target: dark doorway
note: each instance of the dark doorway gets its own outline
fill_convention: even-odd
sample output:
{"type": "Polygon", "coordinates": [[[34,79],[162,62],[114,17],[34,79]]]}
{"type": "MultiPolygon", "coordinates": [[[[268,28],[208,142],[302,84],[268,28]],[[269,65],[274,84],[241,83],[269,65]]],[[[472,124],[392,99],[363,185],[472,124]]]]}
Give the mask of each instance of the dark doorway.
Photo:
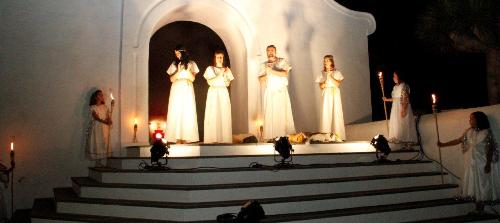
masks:
{"type": "Polygon", "coordinates": [[[170,92],[171,83],[166,72],[167,69],[174,59],[174,48],[179,44],[186,46],[192,60],[196,62],[200,70],[194,82],[195,97],[197,110],[197,117],[200,140],[203,141],[203,133],[205,105],[208,88],[208,84],[203,77],[203,73],[207,67],[212,64],[213,53],[216,49],[220,49],[226,52],[225,60],[227,66],[230,66],[229,60],[226,48],[221,38],[212,30],[206,26],[199,23],[184,21],[178,21],[167,25],[158,30],[151,38],[150,42],[149,61],[149,120],[166,120],[167,114],[168,100],[170,92]]]}

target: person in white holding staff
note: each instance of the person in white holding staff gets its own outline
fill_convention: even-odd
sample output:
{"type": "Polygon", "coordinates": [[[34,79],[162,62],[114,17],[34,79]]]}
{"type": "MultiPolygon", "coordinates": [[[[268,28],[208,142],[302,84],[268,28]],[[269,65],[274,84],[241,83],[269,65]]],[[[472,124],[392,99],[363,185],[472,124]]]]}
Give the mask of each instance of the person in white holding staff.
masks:
{"type": "Polygon", "coordinates": [[[444,147],[461,144],[464,157],[464,175],[462,178],[462,189],[461,198],[468,199],[475,201],[476,205],[475,213],[483,213],[485,204],[494,204],[500,202],[500,166],[498,162],[498,149],[487,116],[482,112],[477,111],[470,114],[469,119],[470,126],[460,138],[443,143],[438,141],[437,146],[444,147]]]}
{"type": "Polygon", "coordinates": [[[322,91],[323,100],[320,127],[320,132],[325,133],[329,133],[333,132],[341,141],[346,140],[344,121],[343,114],[341,98],[340,89],[341,84],[344,78],[340,71],[336,69],[334,60],[332,55],[325,55],[323,61],[323,66],[322,75],[315,80],[319,83],[319,86],[322,91]]]}
{"type": "Polygon", "coordinates": [[[232,73],[229,67],[225,66],[224,61],[224,52],[218,49],[214,54],[213,65],[207,67],[203,75],[207,81],[209,86],[206,102],[204,122],[204,143],[232,143],[232,129],[231,108],[231,104],[228,89],[230,83],[234,78],[232,73]]]}
{"type": "Polygon", "coordinates": [[[262,63],[259,74],[259,80],[264,87],[265,84],[265,90],[263,98],[263,111],[264,115],[263,128],[263,138],[267,140],[272,139],[276,137],[285,136],[289,134],[295,133],[295,129],[294,124],[290,100],[287,88],[288,86],[288,78],[291,67],[289,63],[284,59],[276,56],[276,47],[273,45],[269,45],[266,49],[268,59],[266,62],[262,63]]]}
{"type": "Polygon", "coordinates": [[[176,59],[171,64],[167,71],[167,73],[172,84],[170,91],[166,125],[166,131],[165,138],[170,142],[175,142],[179,144],[190,142],[195,142],[199,141],[195,96],[194,91],[193,84],[196,75],[199,71],[197,64],[189,59],[189,55],[184,46],[178,45],[174,51],[176,59]]]}
{"type": "MultiPolygon", "coordinates": [[[[90,108],[91,120],[87,130],[87,134],[86,151],[90,159],[96,160],[96,167],[104,166],[103,159],[104,159],[112,155],[112,152],[110,146],[110,126],[112,125],[112,121],[109,108],[105,104],[105,98],[103,94],[102,90],[96,90],[91,96],[89,104],[90,108]]],[[[114,100],[112,100],[111,105],[113,108],[114,104],[114,100]]]]}
{"type": "Polygon", "coordinates": [[[391,94],[392,98],[388,98],[384,97],[382,98],[384,102],[392,102],[392,106],[390,115],[389,126],[389,141],[393,143],[409,144],[413,144],[417,142],[417,139],[415,123],[410,101],[410,89],[409,85],[404,82],[404,78],[399,73],[395,71],[393,74],[393,80],[395,85],[391,94]]]}

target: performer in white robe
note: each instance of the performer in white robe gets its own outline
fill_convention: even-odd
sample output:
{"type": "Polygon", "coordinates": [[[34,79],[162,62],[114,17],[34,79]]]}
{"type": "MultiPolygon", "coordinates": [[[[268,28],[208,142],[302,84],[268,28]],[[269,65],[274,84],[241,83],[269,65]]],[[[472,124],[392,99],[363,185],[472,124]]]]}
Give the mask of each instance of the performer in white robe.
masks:
{"type": "Polygon", "coordinates": [[[204,143],[232,143],[232,130],[231,107],[229,93],[227,88],[230,84],[230,83],[234,78],[229,67],[224,66],[224,51],[216,51],[214,55],[215,59],[215,63],[214,66],[208,66],[205,71],[204,76],[206,78],[209,85],[206,102],[204,122],[204,143]]]}
{"type": "Polygon", "coordinates": [[[265,86],[265,90],[263,98],[263,111],[264,115],[263,130],[263,137],[268,140],[276,137],[285,136],[289,134],[295,133],[294,123],[292,113],[290,99],[287,88],[288,84],[288,77],[291,67],[285,59],[276,57],[276,50],[275,46],[271,45],[266,48],[268,60],[262,64],[259,74],[259,79],[265,86]]]}
{"type": "Polygon", "coordinates": [[[322,75],[317,78],[316,82],[319,82],[322,93],[323,98],[321,118],[320,127],[320,132],[325,133],[334,133],[339,138],[336,140],[345,140],[346,138],[343,114],[340,90],[340,86],[344,78],[340,71],[336,70],[334,61],[332,55],[326,55],[324,59],[322,75]]]}
{"type": "MultiPolygon", "coordinates": [[[[89,158],[97,160],[96,166],[103,166],[104,164],[100,160],[108,157],[112,155],[112,152],[110,146],[110,126],[112,123],[109,109],[105,104],[104,96],[101,90],[97,90],[92,94],[90,102],[90,111],[91,117],[89,125],[87,131],[87,151],[89,158]]],[[[114,106],[114,102],[113,100],[111,106],[114,106]]]]}
{"type": "Polygon", "coordinates": [[[464,154],[464,175],[462,178],[462,197],[475,200],[476,204],[476,211],[480,212],[484,210],[484,204],[493,203],[498,203],[500,200],[500,165],[498,161],[498,149],[493,136],[487,116],[482,112],[473,112],[470,116],[469,122],[471,127],[459,138],[445,143],[438,142],[438,146],[444,147],[462,144],[462,151],[464,154]]]}
{"type": "Polygon", "coordinates": [[[395,85],[391,94],[392,98],[383,98],[384,101],[388,102],[392,102],[392,106],[390,115],[389,126],[389,141],[395,143],[412,144],[418,142],[416,132],[415,122],[413,114],[409,97],[410,95],[410,89],[408,85],[401,79],[397,72],[394,72],[393,76],[393,80],[396,85],[395,85]]]}
{"type": "Polygon", "coordinates": [[[199,70],[195,62],[189,60],[185,47],[177,46],[175,52],[177,60],[172,63],[166,72],[170,76],[170,80],[172,83],[169,98],[166,125],[166,131],[165,138],[170,142],[182,143],[199,141],[195,96],[194,92],[193,83],[195,76],[199,71],[199,70]]]}

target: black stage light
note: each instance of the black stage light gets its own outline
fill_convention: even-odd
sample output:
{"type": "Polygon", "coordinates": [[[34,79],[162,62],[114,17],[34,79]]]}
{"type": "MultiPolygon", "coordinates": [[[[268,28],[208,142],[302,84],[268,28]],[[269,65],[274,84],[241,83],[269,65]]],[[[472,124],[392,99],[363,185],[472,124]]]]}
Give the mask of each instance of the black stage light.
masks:
{"type": "Polygon", "coordinates": [[[383,135],[379,134],[372,138],[371,142],[369,143],[376,149],[376,153],[377,161],[382,162],[388,161],[387,158],[391,151],[391,149],[389,146],[388,141],[383,135]],[[382,153],[380,156],[379,153],[382,153]]]}
{"type": "Polygon", "coordinates": [[[289,167],[291,166],[291,162],[293,158],[292,155],[293,149],[288,138],[289,137],[283,136],[282,137],[276,138],[274,141],[274,149],[279,153],[282,158],[281,161],[277,161],[276,156],[274,158],[276,162],[280,162],[275,166],[280,167],[289,167]],[[289,159],[288,161],[286,160],[289,159]]]}
{"type": "Polygon", "coordinates": [[[151,165],[146,164],[144,161],[139,165],[140,170],[141,169],[152,170],[161,170],[170,169],[166,166],[168,162],[167,157],[169,153],[168,149],[169,147],[167,143],[163,141],[163,139],[157,137],[154,142],[150,150],[151,156],[151,165]],[[165,155],[165,163],[161,163],[160,159],[164,157],[165,155]]]}

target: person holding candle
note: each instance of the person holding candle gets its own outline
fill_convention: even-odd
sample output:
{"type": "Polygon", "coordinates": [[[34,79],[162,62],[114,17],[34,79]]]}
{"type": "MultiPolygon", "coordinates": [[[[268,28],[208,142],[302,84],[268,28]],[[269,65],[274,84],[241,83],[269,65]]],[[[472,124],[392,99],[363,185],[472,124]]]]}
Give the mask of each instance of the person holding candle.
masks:
{"type": "Polygon", "coordinates": [[[208,90],[206,102],[204,122],[204,143],[232,143],[232,130],[231,107],[229,93],[227,88],[232,80],[234,79],[233,75],[229,67],[225,66],[224,61],[224,52],[218,49],[214,54],[213,65],[207,67],[204,73],[204,76],[210,86],[208,90]]]}
{"type": "Polygon", "coordinates": [[[170,80],[172,84],[169,97],[166,125],[166,137],[167,141],[174,142],[180,144],[188,142],[195,142],[199,141],[196,105],[193,84],[196,75],[199,71],[196,63],[189,59],[189,55],[185,47],[179,44],[174,51],[175,55],[175,59],[167,70],[170,80]]]}
{"type": "Polygon", "coordinates": [[[337,70],[332,55],[326,55],[323,59],[323,66],[322,75],[315,80],[319,83],[320,90],[322,90],[323,102],[321,117],[320,128],[320,132],[325,133],[335,133],[337,137],[341,140],[346,140],[344,122],[341,99],[340,88],[339,88],[344,78],[340,71],[337,70]]]}
{"type": "Polygon", "coordinates": [[[462,178],[462,198],[467,199],[473,199],[476,203],[476,212],[483,212],[485,203],[492,202],[496,202],[500,201],[500,166],[498,162],[498,156],[497,145],[493,136],[487,116],[482,112],[478,111],[470,114],[469,119],[470,127],[466,129],[463,135],[457,139],[442,143],[438,141],[437,144],[440,147],[446,147],[461,144],[464,157],[464,175],[462,178]]]}
{"type": "Polygon", "coordinates": [[[262,63],[259,72],[259,80],[265,89],[263,100],[263,111],[264,115],[263,126],[264,129],[263,134],[265,140],[270,140],[276,137],[285,136],[288,134],[295,133],[295,130],[290,99],[287,88],[288,86],[288,78],[291,67],[289,63],[284,59],[276,56],[276,47],[273,45],[268,45],[266,49],[268,60],[262,63]]]}
{"type": "Polygon", "coordinates": [[[393,74],[393,80],[395,85],[391,94],[392,98],[382,97],[383,101],[388,102],[392,102],[392,105],[389,122],[389,141],[393,143],[412,144],[417,142],[417,138],[414,118],[411,106],[410,99],[410,89],[409,85],[405,83],[402,75],[395,71],[393,74]]]}
{"type": "MultiPolygon", "coordinates": [[[[90,158],[97,160],[96,166],[103,166],[102,159],[109,157],[112,153],[110,146],[110,126],[112,125],[112,121],[110,111],[105,104],[105,98],[103,94],[102,90],[97,90],[91,95],[90,104],[89,102],[91,116],[91,120],[89,126],[87,134],[87,152],[90,158]]],[[[111,107],[115,106],[114,105],[114,100],[111,101],[111,107]]]]}

